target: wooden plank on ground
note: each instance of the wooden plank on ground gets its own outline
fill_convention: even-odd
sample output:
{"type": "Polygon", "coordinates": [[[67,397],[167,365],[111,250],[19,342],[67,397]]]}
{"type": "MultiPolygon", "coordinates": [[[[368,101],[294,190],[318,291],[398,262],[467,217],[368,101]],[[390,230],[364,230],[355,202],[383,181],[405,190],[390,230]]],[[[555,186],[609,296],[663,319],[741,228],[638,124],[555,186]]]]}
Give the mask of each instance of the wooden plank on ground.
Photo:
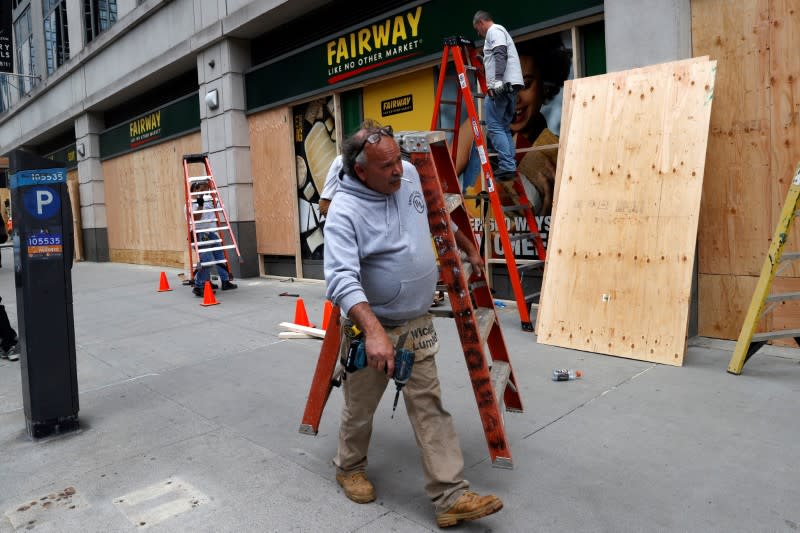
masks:
{"type": "Polygon", "coordinates": [[[287,322],[282,322],[278,326],[294,332],[303,333],[307,334],[314,337],[324,339],[326,332],[325,330],[317,328],[309,327],[287,322]]]}
{"type": "Polygon", "coordinates": [[[304,339],[319,338],[305,333],[291,331],[288,331],[279,333],[279,338],[284,339],[304,339]]]}
{"type": "Polygon", "coordinates": [[[558,168],[559,198],[548,249],[548,265],[538,317],[539,327],[538,341],[542,343],[680,366],[685,352],[692,273],[716,62],[700,58],[576,80],[571,83],[571,108],[563,164],[558,168]]]}

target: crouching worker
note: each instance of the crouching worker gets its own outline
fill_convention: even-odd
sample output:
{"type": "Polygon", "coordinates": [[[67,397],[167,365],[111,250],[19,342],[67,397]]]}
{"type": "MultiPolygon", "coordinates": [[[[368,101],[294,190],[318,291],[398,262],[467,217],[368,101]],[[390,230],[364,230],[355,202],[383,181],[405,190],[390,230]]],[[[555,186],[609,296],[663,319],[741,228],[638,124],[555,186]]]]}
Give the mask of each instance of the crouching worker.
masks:
{"type": "MultiPolygon", "coordinates": [[[[334,461],[337,471],[336,478],[348,498],[357,503],[367,503],[376,499],[375,490],[366,474],[368,450],[375,410],[393,374],[396,349],[405,348],[416,353],[410,379],[403,390],[404,401],[420,452],[425,476],[425,490],[434,505],[438,525],[444,528],[489,515],[502,509],[502,501],[495,495],[482,496],[470,491],[468,481],[463,478],[463,458],[451,415],[443,408],[434,356],[438,351],[438,340],[429,310],[438,276],[424,203],[422,197],[420,178],[413,165],[401,160],[401,152],[391,129],[368,122],[343,144],[343,177],[334,203],[330,207],[325,228],[325,272],[327,295],[364,334],[368,367],[347,375],[344,385],[344,400],[337,453],[334,461]]],[[[470,239],[456,233],[457,242],[475,268],[482,268],[481,259],[470,239]]]]}

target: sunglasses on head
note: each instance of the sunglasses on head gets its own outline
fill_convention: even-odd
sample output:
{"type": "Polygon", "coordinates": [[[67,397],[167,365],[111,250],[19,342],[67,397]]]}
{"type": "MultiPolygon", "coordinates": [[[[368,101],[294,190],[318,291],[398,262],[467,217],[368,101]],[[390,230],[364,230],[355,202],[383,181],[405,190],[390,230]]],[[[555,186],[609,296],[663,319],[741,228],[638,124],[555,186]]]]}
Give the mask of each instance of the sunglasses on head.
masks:
{"type": "Polygon", "coordinates": [[[355,157],[357,158],[363,150],[367,143],[372,144],[376,144],[381,141],[382,136],[393,137],[393,130],[391,126],[386,126],[375,130],[371,130],[365,137],[361,144],[359,149],[355,157]]]}

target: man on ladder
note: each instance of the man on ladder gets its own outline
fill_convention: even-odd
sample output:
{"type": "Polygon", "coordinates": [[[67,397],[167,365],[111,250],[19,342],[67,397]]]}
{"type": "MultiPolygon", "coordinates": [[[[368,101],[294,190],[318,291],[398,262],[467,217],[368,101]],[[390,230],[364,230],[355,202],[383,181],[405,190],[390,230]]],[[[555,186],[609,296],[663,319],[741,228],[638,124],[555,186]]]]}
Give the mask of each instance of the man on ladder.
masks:
{"type": "MultiPolygon", "coordinates": [[[[199,297],[204,297],[204,283],[210,279],[209,266],[201,266],[205,263],[211,263],[216,267],[223,291],[235,289],[239,286],[232,282],[226,257],[222,249],[216,249],[205,252],[200,251],[198,266],[194,278],[194,284],[193,293],[199,297]]],[[[192,215],[195,221],[195,230],[203,230],[216,227],[218,223],[217,215],[213,212],[214,201],[212,195],[208,194],[194,196],[195,200],[192,204],[192,215]]],[[[221,241],[220,237],[216,232],[202,231],[196,234],[200,244],[215,241],[221,241]]],[[[192,184],[190,192],[197,193],[209,191],[209,181],[197,181],[192,184]]]]}
{"type": "MultiPolygon", "coordinates": [[[[495,513],[503,507],[502,501],[495,495],[482,496],[468,490],[470,484],[463,477],[463,457],[451,416],[443,407],[434,356],[438,351],[438,340],[428,308],[439,276],[430,239],[426,206],[417,172],[413,165],[402,162],[400,149],[390,128],[367,125],[342,145],[344,175],[327,217],[325,237],[325,273],[328,298],[340,308],[363,335],[367,366],[346,375],[338,449],[334,461],[337,471],[336,478],[348,498],[357,503],[368,503],[376,499],[374,487],[366,476],[367,456],[374,413],[386,387],[394,374],[395,352],[404,348],[415,353],[411,374],[403,390],[406,407],[422,457],[426,493],[434,504],[438,526],[448,527],[495,513]]],[[[456,233],[459,246],[480,265],[480,260],[470,237],[456,233]]],[[[343,335],[343,348],[348,347],[347,336],[343,335]]]]}
{"type": "Polygon", "coordinates": [[[524,86],[519,57],[514,43],[510,35],[504,27],[493,22],[491,15],[485,11],[478,11],[473,18],[473,27],[484,40],[484,66],[489,97],[485,102],[485,117],[487,133],[497,153],[499,166],[493,176],[500,181],[511,181],[516,173],[515,147],[510,126],[514,117],[516,105],[516,92],[524,86]]]}

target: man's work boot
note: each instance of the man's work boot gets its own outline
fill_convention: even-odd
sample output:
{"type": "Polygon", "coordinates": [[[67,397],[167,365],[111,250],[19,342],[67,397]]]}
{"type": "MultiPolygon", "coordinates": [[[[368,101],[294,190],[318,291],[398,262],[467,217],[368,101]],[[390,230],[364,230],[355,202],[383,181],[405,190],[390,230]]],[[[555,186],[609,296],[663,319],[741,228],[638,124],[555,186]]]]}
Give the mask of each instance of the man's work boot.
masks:
{"type": "Polygon", "coordinates": [[[437,525],[441,528],[445,528],[457,525],[460,522],[478,519],[492,514],[502,509],[503,505],[502,501],[495,495],[489,495],[483,496],[471,491],[467,491],[458,498],[458,500],[446,511],[437,516],[437,525]]]}
{"type": "Polygon", "coordinates": [[[347,497],[351,500],[357,503],[368,503],[374,501],[376,497],[374,487],[367,478],[365,472],[355,472],[348,474],[341,474],[337,473],[336,478],[337,482],[344,490],[347,497]]]}

